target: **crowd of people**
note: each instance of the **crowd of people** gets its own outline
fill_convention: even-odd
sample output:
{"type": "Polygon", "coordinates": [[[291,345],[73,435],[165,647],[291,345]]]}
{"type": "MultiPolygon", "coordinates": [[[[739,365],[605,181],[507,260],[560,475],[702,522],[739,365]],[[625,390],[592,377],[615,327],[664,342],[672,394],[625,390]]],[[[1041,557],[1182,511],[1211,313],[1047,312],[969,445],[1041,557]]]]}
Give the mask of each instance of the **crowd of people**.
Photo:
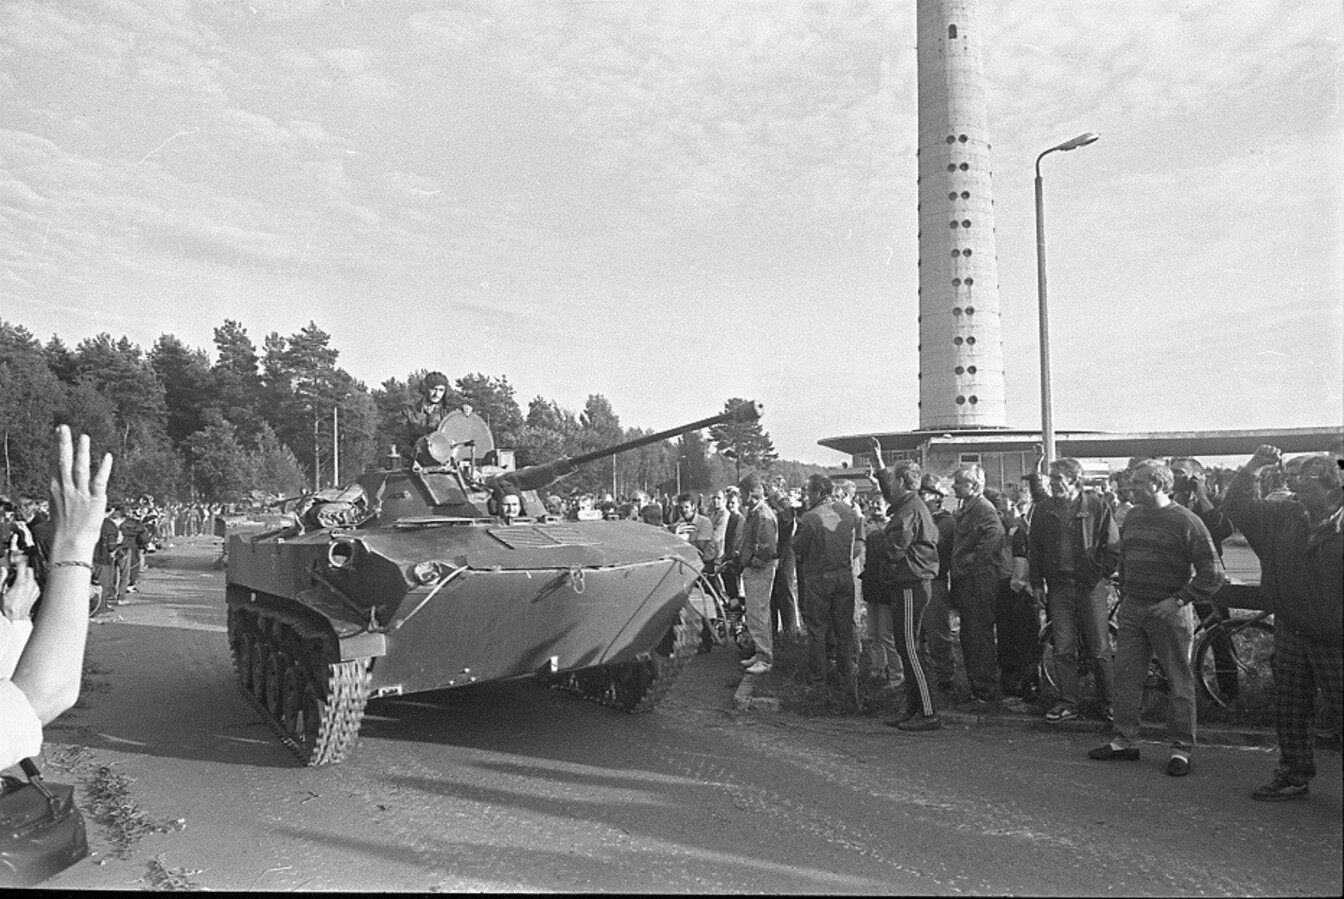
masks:
{"type": "MultiPolygon", "coordinates": [[[[1274,667],[1280,761],[1273,780],[1252,794],[1261,800],[1305,798],[1314,769],[1312,732],[1318,691],[1337,721],[1340,713],[1344,542],[1344,472],[1337,458],[1318,454],[1285,461],[1274,447],[1262,446],[1230,481],[1216,482],[1196,459],[1136,460],[1108,490],[1088,487],[1077,459],[1054,459],[1002,493],[987,489],[984,471],[974,463],[958,467],[948,484],[908,459],[886,466],[874,440],[873,492],[860,491],[854,481],[812,475],[801,491],[789,489],[783,477],[749,474],[736,486],[709,493],[545,496],[546,515],[574,520],[626,520],[664,528],[688,541],[729,602],[741,603],[754,650],[741,664],[753,676],[772,670],[776,638],[804,639],[808,679],[833,684],[856,703],[860,677],[905,693],[905,712],[887,723],[906,732],[940,729],[939,709],[952,704],[984,709],[1000,704],[1024,710],[1035,699],[1038,634],[1043,618],[1052,622],[1059,700],[1043,713],[1047,724],[1073,720],[1091,709],[1111,727],[1111,740],[1087,753],[1094,761],[1138,760],[1141,689],[1154,655],[1169,681],[1167,775],[1188,775],[1198,735],[1191,644],[1197,622],[1220,612],[1210,601],[1223,583],[1222,543],[1239,529],[1262,562],[1262,588],[1276,615],[1274,667]],[[1081,696],[1080,660],[1091,666],[1095,697],[1081,696]],[[1113,606],[1119,639],[1112,657],[1107,625],[1113,606]],[[955,680],[957,650],[965,673],[964,691],[955,680]]],[[[1,768],[37,751],[43,726],[74,701],[92,583],[110,605],[134,590],[146,553],[163,540],[202,533],[218,510],[198,504],[155,505],[152,497],[107,507],[108,456],[91,476],[87,441],[60,427],[51,501],[0,499],[0,535],[7,547],[0,642],[1,768]]],[[[508,522],[523,514],[518,496],[502,497],[499,514],[508,522]]]]}
{"type": "MultiPolygon", "coordinates": [[[[1177,777],[1189,774],[1197,739],[1197,706],[1190,648],[1199,622],[1229,613],[1212,602],[1223,582],[1222,545],[1239,528],[1261,560],[1263,592],[1277,615],[1273,664],[1281,761],[1274,780],[1252,793],[1259,801],[1298,798],[1315,772],[1311,751],[1318,689],[1332,721],[1340,720],[1344,469],[1328,454],[1287,460],[1273,447],[1262,447],[1233,479],[1220,479],[1194,458],[1136,460],[1105,487],[1089,486],[1077,459],[1058,458],[1001,492],[987,489],[983,469],[973,464],[959,466],[948,485],[907,459],[886,467],[877,446],[870,476],[879,490],[863,499],[854,482],[813,475],[798,496],[779,479],[750,474],[739,485],[703,498],[683,494],[670,504],[639,495],[626,504],[608,503],[610,515],[667,527],[694,543],[728,599],[742,601],[755,652],[741,662],[750,675],[771,671],[779,637],[804,637],[809,680],[831,682],[857,704],[860,677],[905,692],[905,711],[887,724],[908,732],[941,728],[938,708],[950,705],[982,711],[1001,705],[1024,712],[1038,699],[1039,628],[1051,621],[1059,698],[1042,715],[1050,725],[1076,719],[1089,711],[1110,728],[1111,739],[1087,753],[1093,761],[1138,760],[1141,696],[1153,657],[1169,681],[1166,774],[1177,777]],[[955,677],[958,648],[967,685],[959,690],[955,677]],[[1082,696],[1085,669],[1091,669],[1094,697],[1082,696]],[[1108,632],[1112,615],[1119,633],[1113,652],[1108,632]]],[[[1235,697],[1239,686],[1230,641],[1212,644],[1222,694],[1235,697]]]]}

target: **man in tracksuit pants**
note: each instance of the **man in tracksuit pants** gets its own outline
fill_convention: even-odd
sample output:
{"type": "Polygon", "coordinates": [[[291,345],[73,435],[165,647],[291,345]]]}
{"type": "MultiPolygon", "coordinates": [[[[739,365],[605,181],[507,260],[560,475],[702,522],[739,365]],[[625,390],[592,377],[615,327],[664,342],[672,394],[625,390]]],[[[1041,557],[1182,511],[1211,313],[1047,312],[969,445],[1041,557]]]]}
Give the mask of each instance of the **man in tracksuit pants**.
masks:
{"type": "Polygon", "coordinates": [[[925,672],[920,636],[921,622],[931,594],[931,582],[939,572],[938,532],[930,512],[918,493],[922,475],[919,465],[911,460],[896,461],[890,469],[883,468],[879,457],[876,472],[879,485],[890,506],[890,517],[884,529],[879,577],[884,590],[890,591],[897,649],[904,669],[907,698],[906,709],[902,717],[885,723],[905,731],[929,731],[942,726],[933,705],[931,686],[925,672]]]}

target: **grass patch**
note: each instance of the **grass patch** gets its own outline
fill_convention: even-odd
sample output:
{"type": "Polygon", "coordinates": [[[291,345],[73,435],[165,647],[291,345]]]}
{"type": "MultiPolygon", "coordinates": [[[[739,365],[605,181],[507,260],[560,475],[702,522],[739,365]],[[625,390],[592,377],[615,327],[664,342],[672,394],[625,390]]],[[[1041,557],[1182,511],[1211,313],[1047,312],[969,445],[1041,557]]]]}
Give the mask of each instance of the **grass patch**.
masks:
{"type": "Polygon", "coordinates": [[[163,855],[161,854],[147,863],[148,870],[145,879],[152,891],[200,891],[204,888],[188,878],[202,873],[202,869],[168,868],[163,864],[163,855]]]}
{"type": "Polygon", "coordinates": [[[165,833],[174,829],[174,824],[151,820],[136,804],[130,796],[130,778],[113,771],[109,766],[100,766],[94,773],[88,788],[90,795],[90,810],[93,818],[108,829],[115,856],[120,859],[129,859],[131,847],[143,836],[153,833],[165,833]]]}
{"type": "Polygon", "coordinates": [[[904,688],[895,688],[877,684],[864,677],[859,678],[857,702],[837,680],[829,682],[813,682],[810,677],[807,655],[807,642],[805,637],[777,637],[773,643],[774,662],[771,671],[757,679],[752,695],[779,698],[783,710],[810,717],[860,717],[889,718],[898,716],[905,708],[904,688]]]}

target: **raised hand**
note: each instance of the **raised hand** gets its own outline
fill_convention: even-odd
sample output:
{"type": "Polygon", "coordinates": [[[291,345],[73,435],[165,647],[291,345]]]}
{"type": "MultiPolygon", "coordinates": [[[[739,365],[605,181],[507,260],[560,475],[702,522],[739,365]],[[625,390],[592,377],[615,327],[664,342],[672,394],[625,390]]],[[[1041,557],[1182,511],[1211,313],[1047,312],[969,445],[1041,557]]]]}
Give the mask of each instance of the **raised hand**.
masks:
{"type": "Polygon", "coordinates": [[[80,435],[76,450],[69,427],[62,425],[57,428],[57,441],[53,461],[53,470],[50,488],[54,531],[51,556],[53,562],[90,560],[99,535],[107,504],[106,490],[112,467],[112,455],[105,454],[96,473],[90,478],[90,443],[87,435],[80,435]]]}

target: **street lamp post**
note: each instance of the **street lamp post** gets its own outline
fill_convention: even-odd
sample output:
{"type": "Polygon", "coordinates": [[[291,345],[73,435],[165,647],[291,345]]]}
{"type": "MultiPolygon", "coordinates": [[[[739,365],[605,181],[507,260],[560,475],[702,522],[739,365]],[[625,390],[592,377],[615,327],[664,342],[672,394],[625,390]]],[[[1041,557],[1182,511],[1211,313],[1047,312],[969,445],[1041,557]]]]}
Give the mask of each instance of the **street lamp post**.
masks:
{"type": "Polygon", "coordinates": [[[1040,166],[1043,157],[1055,151],[1069,151],[1095,142],[1100,136],[1097,132],[1087,132],[1044,151],[1037,157],[1035,164],[1035,198],[1040,359],[1041,379],[1041,410],[1044,463],[1047,465],[1056,458],[1052,406],[1049,343],[1043,195],[1043,187],[1040,166]]]}

